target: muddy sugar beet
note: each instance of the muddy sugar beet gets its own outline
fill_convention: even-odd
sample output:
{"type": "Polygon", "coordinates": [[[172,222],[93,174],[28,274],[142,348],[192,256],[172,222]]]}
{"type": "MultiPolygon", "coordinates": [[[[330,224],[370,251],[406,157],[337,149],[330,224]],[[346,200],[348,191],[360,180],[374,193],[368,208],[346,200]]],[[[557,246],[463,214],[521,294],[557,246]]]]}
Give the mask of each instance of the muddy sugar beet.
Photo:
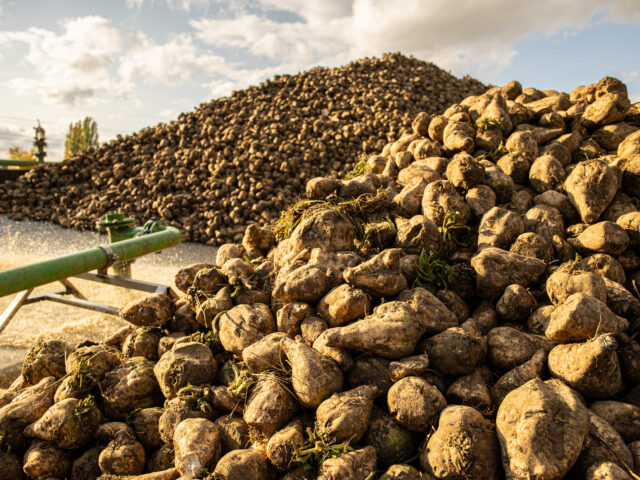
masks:
{"type": "Polygon", "coordinates": [[[290,480],[449,479],[635,479],[640,471],[640,308],[639,207],[640,137],[638,105],[630,105],[625,85],[614,78],[606,78],[568,93],[523,88],[516,81],[467,98],[436,115],[420,112],[407,130],[368,156],[348,178],[327,173],[306,183],[307,198],[285,210],[276,224],[252,224],[239,242],[223,244],[209,263],[187,266],[175,275],[180,298],[151,296],[123,306],[120,313],[131,325],[100,344],[39,343],[28,354],[21,376],[0,397],[0,478],[177,480],[190,478],[290,480]]]}

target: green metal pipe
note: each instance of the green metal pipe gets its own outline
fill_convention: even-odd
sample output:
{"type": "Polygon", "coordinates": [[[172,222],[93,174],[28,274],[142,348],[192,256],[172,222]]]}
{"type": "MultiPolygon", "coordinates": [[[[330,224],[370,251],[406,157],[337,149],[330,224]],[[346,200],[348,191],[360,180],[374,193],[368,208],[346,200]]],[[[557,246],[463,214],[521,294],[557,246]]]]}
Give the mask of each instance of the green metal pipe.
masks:
{"type": "Polygon", "coordinates": [[[4,159],[0,159],[0,166],[12,166],[31,167],[39,165],[52,163],[54,162],[41,162],[29,160],[4,159]]]}
{"type": "MultiPolygon", "coordinates": [[[[111,262],[106,251],[99,247],[98,247],[28,265],[18,267],[0,272],[0,297],[39,286],[86,272],[102,268],[111,262]]],[[[157,232],[130,239],[108,244],[109,248],[116,254],[120,262],[134,259],[143,255],[165,249],[180,244],[182,237],[180,230],[173,227],[165,227],[157,232]]]]}

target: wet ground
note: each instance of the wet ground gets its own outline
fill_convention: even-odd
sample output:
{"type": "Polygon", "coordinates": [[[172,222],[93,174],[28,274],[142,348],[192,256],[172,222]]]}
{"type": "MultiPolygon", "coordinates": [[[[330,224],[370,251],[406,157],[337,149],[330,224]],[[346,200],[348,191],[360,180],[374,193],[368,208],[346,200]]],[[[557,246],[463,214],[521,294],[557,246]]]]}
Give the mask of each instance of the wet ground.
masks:
{"type": "MultiPolygon", "coordinates": [[[[30,346],[40,339],[62,339],[73,344],[88,339],[97,342],[122,326],[126,323],[113,316],[51,302],[39,302],[22,307],[0,335],[0,387],[6,386],[17,376],[23,359],[30,346]]],[[[106,235],[98,236],[96,232],[81,232],[64,228],[47,222],[22,221],[17,223],[0,214],[0,271],[108,243],[106,235]]],[[[161,252],[141,257],[132,266],[132,278],[167,285],[175,289],[173,278],[178,269],[196,262],[214,262],[216,247],[192,243],[185,243],[161,252]]],[[[144,295],[144,293],[82,280],[71,279],[73,283],[89,300],[118,307],[130,300],[144,295]]],[[[58,282],[36,288],[36,293],[55,290],[61,287],[58,282]]],[[[0,297],[0,312],[6,308],[15,295],[0,297]]]]}

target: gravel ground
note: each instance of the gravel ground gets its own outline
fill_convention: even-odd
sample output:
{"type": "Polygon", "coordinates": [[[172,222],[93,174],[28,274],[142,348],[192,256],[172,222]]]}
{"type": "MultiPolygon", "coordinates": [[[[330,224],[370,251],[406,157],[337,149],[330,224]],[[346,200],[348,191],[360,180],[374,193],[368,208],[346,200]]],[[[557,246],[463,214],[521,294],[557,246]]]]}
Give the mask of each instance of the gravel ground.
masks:
{"type": "MultiPolygon", "coordinates": [[[[99,340],[124,324],[122,320],[112,316],[50,302],[41,302],[22,307],[0,335],[0,387],[6,386],[19,373],[19,369],[28,348],[39,339],[63,339],[74,344],[86,339],[99,340]]],[[[90,248],[107,242],[107,237],[91,231],[82,232],[64,228],[50,223],[23,220],[19,222],[10,220],[4,215],[0,215],[0,270],[6,269],[90,248]]],[[[178,269],[192,263],[215,260],[216,247],[192,243],[185,243],[162,252],[145,256],[136,261],[132,267],[132,278],[173,286],[173,277],[178,269]]],[[[143,293],[81,280],[72,280],[73,284],[91,300],[117,307],[143,293]]],[[[0,312],[6,308],[15,295],[0,297],[0,312]]],[[[53,283],[37,288],[36,292],[50,291],[59,288],[61,284],[53,283]]]]}

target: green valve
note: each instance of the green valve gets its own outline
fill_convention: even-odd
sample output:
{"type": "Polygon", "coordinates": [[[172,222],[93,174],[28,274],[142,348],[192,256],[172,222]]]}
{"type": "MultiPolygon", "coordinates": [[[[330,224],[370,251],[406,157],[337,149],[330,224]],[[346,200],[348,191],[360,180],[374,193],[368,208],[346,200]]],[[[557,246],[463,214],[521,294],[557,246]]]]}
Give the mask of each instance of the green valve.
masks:
{"type": "Polygon", "coordinates": [[[135,236],[150,234],[151,233],[155,233],[162,230],[168,226],[165,221],[158,219],[153,219],[146,222],[142,228],[142,231],[135,236]]]}
{"type": "Polygon", "coordinates": [[[126,217],[124,213],[116,212],[112,213],[108,213],[96,223],[97,228],[99,232],[106,230],[109,238],[109,243],[112,243],[133,238],[141,230],[134,228],[135,219],[131,217],[126,217]]]}

